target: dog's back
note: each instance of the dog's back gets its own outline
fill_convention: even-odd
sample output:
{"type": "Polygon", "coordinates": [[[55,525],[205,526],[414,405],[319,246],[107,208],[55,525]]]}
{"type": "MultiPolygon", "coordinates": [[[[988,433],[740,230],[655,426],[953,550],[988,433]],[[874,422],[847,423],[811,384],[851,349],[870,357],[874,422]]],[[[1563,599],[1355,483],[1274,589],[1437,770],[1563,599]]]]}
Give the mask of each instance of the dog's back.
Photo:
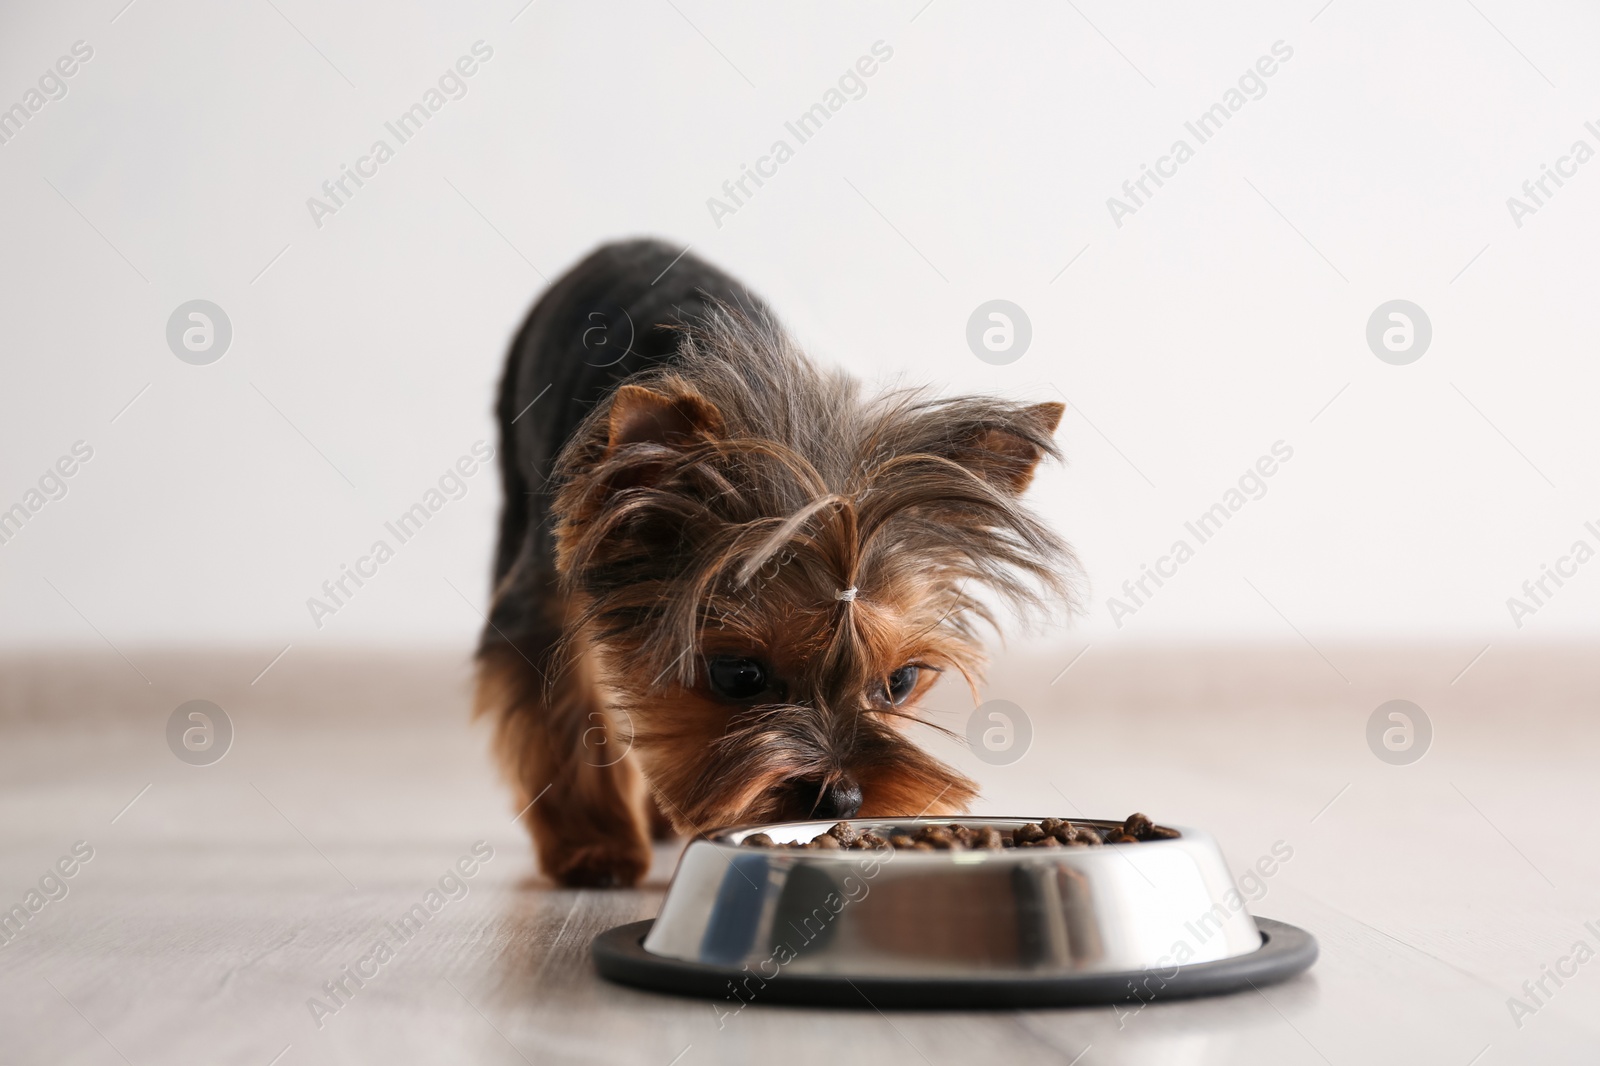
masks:
{"type": "Polygon", "coordinates": [[[521,554],[528,553],[523,565],[544,572],[553,556],[549,516],[548,478],[557,455],[578,425],[617,384],[632,375],[673,359],[680,340],[679,325],[692,325],[717,303],[738,308],[755,317],[765,312],[764,304],[733,278],[702,260],[657,240],[634,240],[603,245],[562,276],[534,305],[511,346],[497,401],[504,503],[493,581],[498,589],[521,554]]]}

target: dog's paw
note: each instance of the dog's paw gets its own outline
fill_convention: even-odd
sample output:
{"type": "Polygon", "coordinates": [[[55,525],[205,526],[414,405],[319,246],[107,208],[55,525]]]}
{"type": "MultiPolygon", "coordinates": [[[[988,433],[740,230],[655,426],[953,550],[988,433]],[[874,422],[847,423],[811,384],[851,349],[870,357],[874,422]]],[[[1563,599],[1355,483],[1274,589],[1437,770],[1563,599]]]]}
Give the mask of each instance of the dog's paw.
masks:
{"type": "Polygon", "coordinates": [[[551,871],[552,876],[563,885],[570,887],[618,888],[635,886],[643,879],[650,865],[650,854],[648,848],[638,844],[605,842],[581,846],[564,855],[551,871]]]}

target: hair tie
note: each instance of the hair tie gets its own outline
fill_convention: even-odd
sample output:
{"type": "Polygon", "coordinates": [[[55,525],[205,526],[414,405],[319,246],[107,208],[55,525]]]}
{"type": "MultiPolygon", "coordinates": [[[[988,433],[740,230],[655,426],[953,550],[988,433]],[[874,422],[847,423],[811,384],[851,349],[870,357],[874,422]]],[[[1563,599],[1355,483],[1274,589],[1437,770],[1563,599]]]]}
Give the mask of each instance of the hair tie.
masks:
{"type": "Polygon", "coordinates": [[[836,593],[835,600],[842,602],[852,602],[856,600],[858,591],[855,585],[836,593]]]}

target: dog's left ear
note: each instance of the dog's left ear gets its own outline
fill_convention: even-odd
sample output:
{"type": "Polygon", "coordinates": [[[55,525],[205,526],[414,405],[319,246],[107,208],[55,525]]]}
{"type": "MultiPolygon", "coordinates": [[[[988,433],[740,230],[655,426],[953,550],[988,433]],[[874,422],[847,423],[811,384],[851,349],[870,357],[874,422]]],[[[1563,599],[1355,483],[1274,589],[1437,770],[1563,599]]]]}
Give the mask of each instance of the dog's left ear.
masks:
{"type": "Polygon", "coordinates": [[[968,425],[954,442],[954,447],[948,457],[995,486],[1019,495],[1028,487],[1042,458],[1059,454],[1053,442],[1053,435],[1064,414],[1065,405],[1057,401],[1013,408],[1000,416],[989,414],[968,425]]]}

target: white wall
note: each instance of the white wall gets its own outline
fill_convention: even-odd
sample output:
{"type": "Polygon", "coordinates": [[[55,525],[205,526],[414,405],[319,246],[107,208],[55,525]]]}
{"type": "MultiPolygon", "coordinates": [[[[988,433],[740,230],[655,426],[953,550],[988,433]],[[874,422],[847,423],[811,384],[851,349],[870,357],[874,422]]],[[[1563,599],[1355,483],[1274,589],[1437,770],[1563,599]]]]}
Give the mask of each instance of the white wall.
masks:
{"type": "Polygon", "coordinates": [[[80,39],[94,54],[0,151],[5,240],[0,245],[0,507],[9,507],[79,439],[94,455],[0,552],[0,638],[7,642],[235,642],[263,646],[470,639],[479,624],[498,488],[484,471],[320,630],[305,603],[478,440],[493,440],[490,395],[509,335],[545,282],[603,238],[646,233],[680,242],[752,279],[817,355],[883,378],[895,375],[1075,404],[1061,434],[1072,464],[1040,478],[1037,501],[1079,547],[1097,592],[1077,633],[1042,638],[1054,645],[1191,636],[1447,636],[1507,642],[1594,633],[1600,618],[1600,562],[1589,563],[1518,629],[1505,601],[1580,538],[1600,548],[1595,449],[1595,235],[1600,224],[1600,161],[1586,166],[1516,226],[1505,201],[1579,139],[1600,150],[1600,87],[1592,60],[1600,14],[1579,4],[1387,3],[1359,0],[1140,7],[1113,4],[790,6],[649,0],[612,7],[559,1],[314,4],[102,0],[6,7],[0,17],[0,107],[15,103],[80,39]],[[1281,439],[1294,459],[1119,630],[1105,601],[1281,439]],[[737,214],[714,221],[706,201],[768,146],[880,39],[894,56],[737,214]],[[306,200],[367,148],[478,40],[494,55],[336,214],[314,225],[306,200]],[[1014,300],[1032,317],[1032,349],[1004,368],[978,361],[963,338],[969,313],[990,298],[1014,300]],[[1416,301],[1432,319],[1432,348],[1408,367],[1380,363],[1363,337],[1372,309],[1393,297],[1416,301]],[[231,350],[208,367],[179,362],[163,337],[170,312],[195,297],[215,301],[233,322],[231,350]],[[1183,129],[1280,40],[1294,53],[1208,144],[1183,129]],[[1119,228],[1106,201],[1182,136],[1196,154],[1119,228]]]}

